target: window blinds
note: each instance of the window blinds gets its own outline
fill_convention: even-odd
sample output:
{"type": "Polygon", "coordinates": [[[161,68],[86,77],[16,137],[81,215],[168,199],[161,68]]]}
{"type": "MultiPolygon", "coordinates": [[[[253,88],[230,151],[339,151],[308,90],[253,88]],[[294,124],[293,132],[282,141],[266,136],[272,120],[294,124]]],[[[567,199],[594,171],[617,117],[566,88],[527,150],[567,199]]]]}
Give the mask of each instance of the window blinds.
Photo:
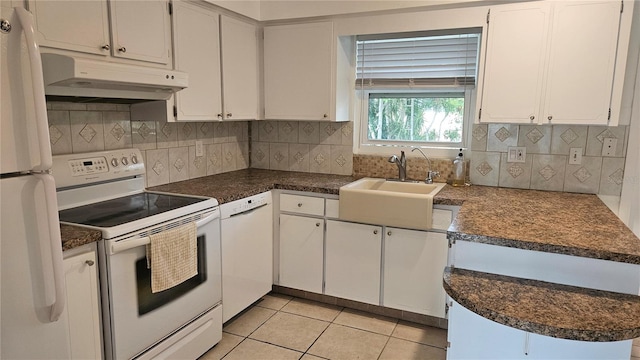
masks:
{"type": "Polygon", "coordinates": [[[427,87],[452,87],[470,85],[475,85],[479,43],[479,33],[465,34],[395,38],[357,39],[356,71],[356,87],[376,89],[427,87]]]}

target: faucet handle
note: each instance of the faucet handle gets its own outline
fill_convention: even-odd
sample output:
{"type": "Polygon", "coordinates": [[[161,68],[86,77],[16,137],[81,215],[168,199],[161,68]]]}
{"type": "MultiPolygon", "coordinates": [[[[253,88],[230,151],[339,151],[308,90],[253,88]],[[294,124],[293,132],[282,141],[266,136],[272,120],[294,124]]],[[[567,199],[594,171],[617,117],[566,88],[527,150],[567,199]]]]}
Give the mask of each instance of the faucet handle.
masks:
{"type": "Polygon", "coordinates": [[[427,173],[427,178],[425,179],[425,183],[430,184],[434,183],[433,182],[433,178],[435,177],[439,177],[440,175],[439,171],[433,171],[429,170],[427,173]]]}

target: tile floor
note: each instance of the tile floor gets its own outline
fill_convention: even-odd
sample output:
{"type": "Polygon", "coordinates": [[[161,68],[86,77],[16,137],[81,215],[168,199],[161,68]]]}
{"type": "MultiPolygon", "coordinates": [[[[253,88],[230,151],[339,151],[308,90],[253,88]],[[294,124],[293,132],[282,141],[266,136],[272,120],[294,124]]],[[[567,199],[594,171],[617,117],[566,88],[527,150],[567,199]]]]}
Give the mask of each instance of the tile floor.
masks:
{"type": "Polygon", "coordinates": [[[426,326],[358,311],[278,294],[269,294],[248,310],[233,319],[224,326],[222,341],[199,359],[204,360],[224,359],[229,360],[240,359],[244,360],[257,359],[300,359],[304,360],[321,359],[425,359],[444,360],[446,356],[446,330],[426,326]]]}

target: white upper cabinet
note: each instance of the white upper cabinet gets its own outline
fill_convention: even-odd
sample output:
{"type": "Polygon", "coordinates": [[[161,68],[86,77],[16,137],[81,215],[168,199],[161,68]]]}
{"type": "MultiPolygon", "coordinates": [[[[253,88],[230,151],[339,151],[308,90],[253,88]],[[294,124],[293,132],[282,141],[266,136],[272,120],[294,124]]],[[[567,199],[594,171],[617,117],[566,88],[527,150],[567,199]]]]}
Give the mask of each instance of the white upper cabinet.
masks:
{"type": "Polygon", "coordinates": [[[189,73],[189,87],[176,94],[176,121],[245,120],[258,119],[258,60],[257,27],[253,24],[233,19],[201,6],[181,1],[174,1],[173,23],[174,37],[174,69],[189,73]]]}
{"type": "Polygon", "coordinates": [[[554,3],[554,13],[550,35],[550,44],[544,112],[542,121],[565,124],[607,124],[609,111],[615,64],[620,16],[620,3],[615,1],[593,2],[569,2],[554,3]]]}
{"type": "Polygon", "coordinates": [[[47,47],[93,54],[164,64],[169,64],[171,59],[171,40],[169,10],[168,2],[162,1],[29,1],[29,7],[34,15],[37,34],[40,45],[47,47]]]}
{"type": "MultiPolygon", "coordinates": [[[[621,1],[574,1],[552,2],[541,1],[492,7],[487,17],[488,23],[485,33],[484,52],[479,74],[478,117],[480,122],[495,123],[574,124],[588,124],[617,125],[620,99],[616,99],[616,86],[622,86],[622,81],[614,82],[614,71],[617,61],[621,72],[625,70],[629,27],[620,22],[630,21],[630,15],[621,17],[621,1]],[[616,114],[609,119],[609,108],[616,114]]],[[[628,0],[624,6],[633,7],[628,0]]]]}
{"type": "Polygon", "coordinates": [[[234,19],[223,15],[221,19],[222,73],[224,108],[223,119],[232,120],[252,120],[258,118],[258,99],[259,95],[258,84],[258,50],[257,29],[255,25],[234,19]]]}
{"type": "Polygon", "coordinates": [[[123,58],[164,64],[168,64],[171,58],[170,54],[171,44],[171,28],[168,1],[119,1],[109,1],[111,13],[112,51],[113,56],[123,58]]]}
{"type": "Polygon", "coordinates": [[[64,49],[105,56],[110,54],[109,24],[108,9],[106,1],[35,1],[29,1],[29,7],[34,16],[35,25],[38,42],[41,46],[64,49]]]}
{"type": "Polygon", "coordinates": [[[332,22],[312,22],[312,23],[270,26],[264,27],[264,86],[265,118],[275,120],[321,120],[344,121],[348,120],[348,110],[337,99],[349,101],[349,97],[344,95],[336,85],[336,79],[340,79],[340,85],[349,84],[349,76],[341,71],[355,54],[352,50],[354,46],[348,42],[338,41],[334,35],[332,22]]]}
{"type": "Polygon", "coordinates": [[[222,118],[221,68],[220,61],[219,14],[185,2],[174,2],[173,24],[174,28],[174,68],[189,73],[189,87],[176,93],[176,119],[182,121],[194,121],[217,120],[222,118]]]}
{"type": "Polygon", "coordinates": [[[537,3],[528,3],[523,5],[498,7],[491,9],[485,60],[484,77],[482,92],[478,96],[482,122],[536,122],[541,102],[541,94],[543,82],[545,48],[550,11],[548,4],[543,6],[537,3]]]}

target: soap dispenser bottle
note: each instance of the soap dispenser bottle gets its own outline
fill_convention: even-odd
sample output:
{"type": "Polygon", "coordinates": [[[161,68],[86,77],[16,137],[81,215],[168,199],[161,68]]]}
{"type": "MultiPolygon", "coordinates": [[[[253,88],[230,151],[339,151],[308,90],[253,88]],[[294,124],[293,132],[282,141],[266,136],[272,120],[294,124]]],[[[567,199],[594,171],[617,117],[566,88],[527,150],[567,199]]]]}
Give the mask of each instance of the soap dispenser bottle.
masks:
{"type": "Polygon", "coordinates": [[[452,186],[465,186],[465,165],[464,156],[460,148],[458,156],[454,159],[453,164],[453,175],[452,186]]]}

